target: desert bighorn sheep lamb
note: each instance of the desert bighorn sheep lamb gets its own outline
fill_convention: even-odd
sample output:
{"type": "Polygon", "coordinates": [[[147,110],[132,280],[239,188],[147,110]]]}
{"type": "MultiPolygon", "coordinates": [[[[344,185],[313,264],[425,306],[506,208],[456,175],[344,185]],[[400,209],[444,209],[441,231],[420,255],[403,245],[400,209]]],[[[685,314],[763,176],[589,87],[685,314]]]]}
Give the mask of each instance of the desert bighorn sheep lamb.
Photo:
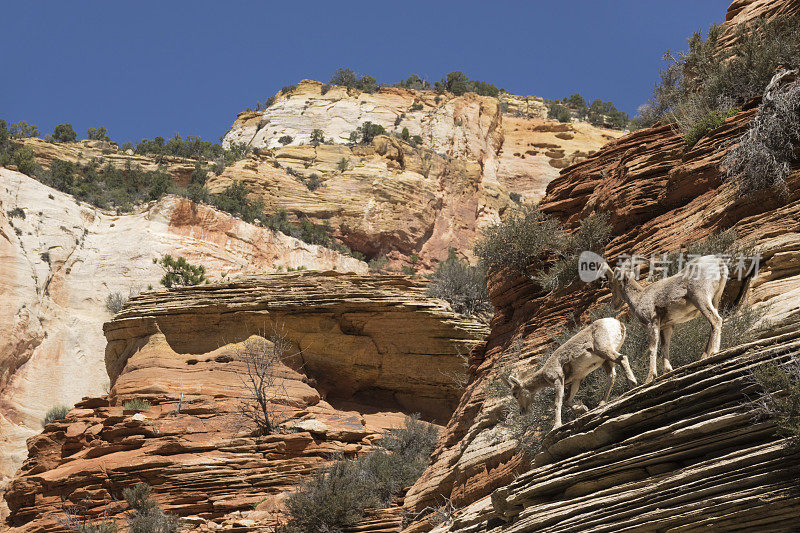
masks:
{"type": "Polygon", "coordinates": [[[721,340],[722,319],[718,311],[718,306],[730,272],[725,261],[711,254],[691,260],[679,273],[645,286],[640,285],[632,272],[618,268],[612,271],[606,263],[603,272],[608,276],[612,293],[612,305],[619,309],[625,302],[634,316],[644,325],[648,335],[649,351],[649,370],[645,383],[650,383],[657,375],[656,364],[660,340],[662,347],[664,372],[672,371],[669,359],[669,347],[674,325],[692,320],[701,314],[711,323],[712,331],[701,360],[719,351],[721,340]]]}
{"type": "Polygon", "coordinates": [[[607,375],[607,389],[601,406],[608,401],[616,375],[616,364],[621,364],[630,382],[637,383],[627,358],[618,351],[625,338],[625,326],[615,318],[602,318],[582,329],[554,351],[539,370],[528,369],[516,370],[510,374],[507,380],[513,395],[523,412],[529,407],[535,394],[544,388],[551,386],[555,388],[555,421],[553,429],[562,425],[561,413],[564,397],[564,385],[570,385],[566,403],[571,406],[582,381],[592,372],[602,366],[607,375]]]}

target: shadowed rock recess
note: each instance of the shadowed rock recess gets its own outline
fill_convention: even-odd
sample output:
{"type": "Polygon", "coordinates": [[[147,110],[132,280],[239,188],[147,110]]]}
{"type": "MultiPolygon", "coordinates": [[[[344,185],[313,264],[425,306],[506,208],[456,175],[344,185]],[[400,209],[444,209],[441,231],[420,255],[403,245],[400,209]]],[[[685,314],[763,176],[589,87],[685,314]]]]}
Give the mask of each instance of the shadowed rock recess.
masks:
{"type": "MultiPolygon", "coordinates": [[[[425,297],[426,284],[401,276],[366,276],[325,272],[289,274],[140,295],[103,327],[107,338],[106,363],[112,386],[108,395],[79,402],[64,420],[49,424],[42,433],[28,440],[29,457],[4,494],[11,512],[8,524],[22,531],[57,531],[67,505],[85,509],[90,516],[122,516],[123,508],[113,506],[123,488],[141,481],[149,483],[164,510],[188,518],[193,527],[221,527],[257,531],[274,523],[286,494],[338,454],[349,458],[368,451],[387,428],[402,426],[405,414],[416,412],[433,421],[447,421],[460,396],[459,380],[467,373],[460,357],[488,332],[482,323],[454,315],[445,302],[425,297]],[[274,405],[282,430],[275,434],[256,438],[248,421],[241,416],[246,366],[239,355],[246,341],[255,335],[270,339],[278,331],[291,345],[284,363],[277,368],[274,405]],[[152,406],[139,413],[126,409],[122,403],[134,399],[147,400],[152,406]]],[[[399,527],[399,510],[369,513],[365,522],[399,527]]]]}

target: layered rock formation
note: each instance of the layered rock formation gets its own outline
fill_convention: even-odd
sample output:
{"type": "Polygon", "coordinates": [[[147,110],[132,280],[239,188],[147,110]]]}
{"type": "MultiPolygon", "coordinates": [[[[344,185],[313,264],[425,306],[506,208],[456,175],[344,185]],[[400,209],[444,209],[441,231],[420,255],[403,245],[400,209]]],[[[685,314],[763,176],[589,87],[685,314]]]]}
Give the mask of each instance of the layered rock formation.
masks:
{"type": "MultiPolygon", "coordinates": [[[[788,328],[800,318],[800,200],[800,173],[794,172],[788,179],[789,196],[784,198],[768,190],[737,198],[736,184],[724,181],[720,162],[734,139],[746,129],[755,111],[752,105],[689,148],[668,126],[636,132],[611,143],[587,160],[564,170],[549,186],[541,208],[572,227],[593,212],[609,212],[614,234],[604,253],[611,259],[623,254],[671,251],[716,232],[734,228],[742,242],[751,243],[761,249],[760,271],[744,283],[730,281],[724,297],[725,302],[766,308],[774,333],[788,328]]],[[[594,284],[576,283],[559,292],[546,294],[524,276],[509,271],[495,272],[489,282],[490,295],[496,310],[488,340],[470,355],[474,376],[433,456],[432,464],[405,499],[409,511],[442,504],[442,497],[449,497],[459,507],[488,496],[492,491],[511,482],[526,466],[515,444],[498,422],[502,416],[501,401],[487,396],[487,389],[503,367],[543,352],[554,334],[574,319],[588,320],[589,311],[608,301],[608,291],[594,284]]],[[[668,374],[656,386],[670,379],[668,374]]]]}
{"type": "Polygon", "coordinates": [[[223,143],[247,143],[260,153],[233,166],[208,182],[211,189],[218,192],[234,181],[243,181],[274,210],[286,209],[292,216],[330,224],[345,244],[371,257],[388,253],[395,266],[409,264],[408,258],[415,254],[421,258],[423,269],[446,257],[451,245],[468,257],[479,227],[497,220],[506,208],[515,204],[508,193],[520,194],[519,200],[537,201],[560,169],[583,158],[622,133],[596,128],[585,123],[561,124],[547,119],[543,99],[502,94],[500,98],[387,88],[370,93],[304,80],[293,90],[279,94],[264,111],[240,113],[223,143]],[[350,146],[349,135],[366,122],[382,125],[391,137],[380,137],[368,146],[350,146]],[[310,145],[313,130],[321,130],[327,144],[310,145]],[[421,136],[420,147],[398,138],[406,128],[410,138],[421,136]],[[292,139],[284,149],[280,139],[286,135],[292,139]]]}
{"type": "Polygon", "coordinates": [[[0,285],[5,302],[0,307],[0,324],[6,333],[0,341],[0,479],[7,480],[26,457],[25,439],[41,430],[40,422],[48,408],[61,403],[70,405],[87,395],[101,395],[108,383],[103,358],[105,343],[101,325],[113,315],[105,306],[109,293],[120,293],[123,297],[158,286],[163,270],[152,261],[166,254],[184,257],[192,263],[204,265],[211,281],[274,271],[280,267],[366,272],[366,264],[336,252],[248,224],[216,209],[175,197],[166,197],[131,214],[117,215],[91,207],[17,172],[0,168],[0,285]]]}
{"type": "Polygon", "coordinates": [[[729,47],[734,43],[735,39],[736,28],[742,25],[759,18],[767,20],[771,20],[776,17],[793,16],[800,14],[800,3],[796,0],[734,0],[727,9],[723,31],[720,41],[722,47],[729,47]]]}
{"type": "Polygon", "coordinates": [[[796,483],[800,472],[800,455],[785,438],[778,437],[773,422],[760,416],[755,399],[759,393],[751,372],[765,364],[784,363],[800,356],[800,322],[790,333],[728,350],[714,357],[683,367],[651,387],[640,387],[616,401],[547,435],[543,452],[536,455],[532,469],[487,497],[460,511],[453,522],[434,531],[500,531],[595,532],[604,531],[793,531],[800,519],[800,492],[796,483]]]}
{"type": "MultiPolygon", "coordinates": [[[[140,295],[103,327],[108,341],[105,358],[112,386],[107,396],[83,399],[64,420],[47,425],[43,433],[29,440],[29,457],[5,494],[11,513],[8,524],[22,531],[56,531],[64,512],[63,500],[86,510],[90,516],[120,516],[122,509],[111,502],[124,488],[142,480],[150,484],[163,509],[187,517],[197,528],[238,527],[238,531],[255,531],[274,523],[285,494],[337,453],[352,456],[367,450],[384,429],[402,425],[403,413],[422,412],[428,419],[446,420],[461,394],[458,382],[467,372],[458,353],[464,353],[487,332],[482,323],[454,315],[443,301],[425,297],[425,284],[400,276],[375,277],[329,272],[274,275],[264,278],[140,295]],[[270,350],[276,334],[291,345],[282,364],[275,367],[272,405],[283,429],[276,434],[255,438],[252,425],[242,416],[241,405],[247,395],[243,382],[247,368],[241,352],[251,342],[270,350]],[[124,409],[123,402],[133,399],[147,399],[153,406],[139,414],[124,409]]],[[[398,526],[398,509],[369,516],[367,523],[398,526]]]]}

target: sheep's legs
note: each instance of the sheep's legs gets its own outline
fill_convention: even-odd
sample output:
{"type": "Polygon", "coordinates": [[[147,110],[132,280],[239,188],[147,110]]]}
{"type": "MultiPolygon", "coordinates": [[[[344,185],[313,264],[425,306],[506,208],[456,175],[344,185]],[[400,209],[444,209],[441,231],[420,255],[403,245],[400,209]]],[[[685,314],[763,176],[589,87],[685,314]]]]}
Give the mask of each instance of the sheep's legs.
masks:
{"type": "Polygon", "coordinates": [[[604,406],[608,401],[614,385],[616,374],[616,365],[611,362],[607,361],[603,363],[603,368],[606,374],[607,386],[606,392],[603,399],[598,406],[604,406]]]}
{"type": "Polygon", "coordinates": [[[645,385],[651,383],[657,375],[657,369],[656,367],[660,333],[658,324],[652,323],[647,326],[649,356],[649,364],[648,375],[645,381],[645,385]]]}
{"type": "Polygon", "coordinates": [[[710,298],[706,298],[697,302],[696,306],[703,316],[708,320],[711,325],[712,331],[707,344],[706,351],[701,355],[701,360],[706,358],[718,352],[720,348],[722,327],[722,319],[710,298]]]}
{"type": "Polygon", "coordinates": [[[554,381],[555,395],[555,420],[553,428],[554,430],[562,425],[562,414],[561,412],[563,404],[564,396],[564,381],[563,376],[559,378],[554,381]]]}
{"type": "Polygon", "coordinates": [[[582,380],[576,380],[571,381],[570,385],[566,400],[565,401],[568,406],[574,411],[584,413],[588,411],[588,409],[585,405],[581,404],[577,404],[573,401],[582,383],[582,380]]]}
{"type": "Polygon", "coordinates": [[[671,326],[663,326],[660,331],[662,344],[661,349],[663,356],[663,366],[664,372],[668,372],[673,370],[672,366],[669,359],[669,353],[671,337],[673,332],[674,326],[670,325],[671,326]]]}
{"type": "Polygon", "coordinates": [[[630,366],[629,360],[627,356],[615,351],[613,354],[615,362],[621,365],[623,369],[628,380],[635,385],[639,384],[630,366]]]}

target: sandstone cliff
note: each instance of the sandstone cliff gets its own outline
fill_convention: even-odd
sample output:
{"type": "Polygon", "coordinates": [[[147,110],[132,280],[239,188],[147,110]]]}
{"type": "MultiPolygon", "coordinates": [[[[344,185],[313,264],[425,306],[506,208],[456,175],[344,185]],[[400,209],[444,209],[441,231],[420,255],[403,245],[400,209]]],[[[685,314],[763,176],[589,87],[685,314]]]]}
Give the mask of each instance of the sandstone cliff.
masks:
{"type": "Polygon", "coordinates": [[[124,296],[158,286],[163,272],[152,260],[166,254],[185,257],[192,263],[205,265],[211,280],[271,272],[280,267],[366,272],[366,264],[355,259],[252,225],[204,205],[196,205],[185,199],[169,196],[127,215],[117,215],[91,207],[17,172],[0,168],[0,285],[5,302],[0,307],[0,323],[5,333],[0,341],[0,480],[6,481],[26,457],[25,439],[41,430],[40,423],[47,409],[58,403],[71,405],[85,395],[101,395],[108,383],[102,356],[105,346],[101,325],[113,315],[105,306],[108,294],[118,292],[124,296]]]}
{"type": "MultiPolygon", "coordinates": [[[[565,169],[549,186],[542,209],[575,228],[579,220],[598,210],[612,214],[613,238],[604,252],[608,258],[624,253],[647,253],[677,249],[684,243],[694,242],[713,232],[734,228],[743,242],[752,242],[761,249],[761,270],[745,284],[729,282],[724,300],[750,306],[767,306],[773,334],[790,329],[800,318],[800,201],[800,171],[789,177],[789,198],[781,199],[768,191],[737,199],[735,183],[723,182],[719,162],[730,146],[729,141],[744,131],[755,112],[752,105],[704,138],[691,149],[668,126],[637,132],[610,143],[590,159],[565,169]]],[[[595,285],[577,284],[554,294],[545,294],[526,278],[506,271],[493,274],[488,285],[496,311],[488,340],[470,355],[474,375],[432,458],[432,465],[406,496],[405,504],[410,511],[440,504],[444,495],[460,506],[486,497],[494,490],[509,483],[526,468],[516,446],[498,422],[498,400],[487,397],[487,388],[504,364],[541,353],[552,335],[574,318],[588,319],[588,310],[608,300],[608,292],[595,285]],[[522,343],[522,350],[512,349],[515,340],[522,343]]],[[[666,389],[671,376],[667,375],[642,394],[666,389]]]]}
{"type": "Polygon", "coordinates": [[[412,253],[422,258],[421,267],[429,268],[434,260],[444,259],[451,245],[468,257],[478,228],[497,219],[510,204],[509,193],[519,194],[522,200],[538,201],[548,183],[564,167],[588,156],[621,132],[596,128],[585,123],[560,124],[547,118],[543,99],[502,94],[499,99],[469,93],[462,96],[386,87],[372,94],[337,86],[331,87],[306,79],[290,92],[279,93],[265,111],[244,111],[237,118],[223,143],[245,142],[261,153],[235,165],[210,181],[211,190],[220,190],[235,180],[243,181],[274,210],[285,209],[295,216],[329,223],[348,246],[371,257],[387,253],[396,266],[406,263],[412,253]],[[349,146],[349,135],[366,121],[383,126],[391,137],[380,137],[368,146],[349,146]],[[396,137],[405,130],[423,140],[417,147],[396,137]],[[309,143],[314,130],[321,130],[327,143],[315,146],[309,143]],[[284,148],[278,139],[287,135],[293,140],[284,148]],[[320,185],[312,189],[304,184],[314,177],[320,185]]]}
{"type": "MultiPolygon", "coordinates": [[[[100,517],[107,509],[115,518],[121,511],[110,501],[125,487],[142,480],[151,484],[162,508],[188,518],[196,527],[222,527],[254,532],[273,523],[285,494],[337,453],[351,456],[366,451],[384,429],[401,425],[404,413],[421,412],[429,419],[446,421],[461,394],[458,382],[467,372],[459,357],[487,333],[482,323],[454,315],[442,301],[425,297],[425,284],[403,277],[311,272],[287,274],[141,295],[103,327],[108,341],[104,357],[112,385],[109,395],[81,400],[65,420],[53,423],[28,441],[29,457],[4,495],[12,512],[8,523],[21,531],[57,531],[64,513],[62,499],[100,517]],[[291,344],[290,355],[279,369],[275,406],[284,422],[281,433],[256,438],[240,412],[245,366],[240,357],[241,344],[254,335],[269,337],[279,330],[291,344]],[[146,398],[153,406],[140,414],[123,410],[123,401],[146,398]]],[[[399,528],[400,516],[397,509],[374,515],[366,522],[399,528]]]]}

